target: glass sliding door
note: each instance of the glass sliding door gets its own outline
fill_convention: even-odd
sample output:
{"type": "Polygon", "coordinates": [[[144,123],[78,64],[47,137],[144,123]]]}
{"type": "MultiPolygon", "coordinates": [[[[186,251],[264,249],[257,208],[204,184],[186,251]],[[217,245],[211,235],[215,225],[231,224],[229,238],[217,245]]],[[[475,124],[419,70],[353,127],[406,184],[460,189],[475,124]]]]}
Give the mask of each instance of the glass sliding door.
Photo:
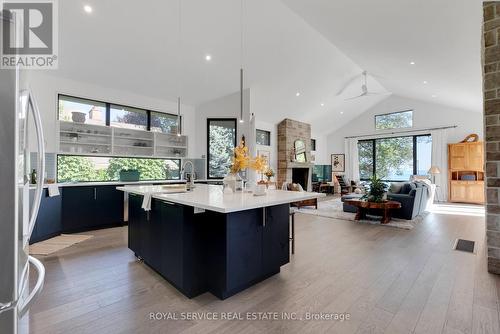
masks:
{"type": "Polygon", "coordinates": [[[416,175],[427,175],[431,165],[432,143],[432,139],[431,135],[425,135],[421,136],[416,136],[416,175]]]}
{"type": "Polygon", "coordinates": [[[409,180],[411,175],[426,175],[431,165],[432,139],[431,135],[417,135],[413,136],[394,137],[360,140],[358,143],[359,166],[360,180],[368,180],[374,175],[386,181],[405,181],[409,180]]]}
{"type": "Polygon", "coordinates": [[[367,141],[358,141],[359,168],[360,178],[363,179],[368,179],[372,177],[374,171],[373,168],[374,167],[373,154],[374,144],[372,140],[367,141]]]}
{"type": "Polygon", "coordinates": [[[375,159],[376,173],[377,177],[385,180],[404,181],[409,180],[411,175],[413,174],[413,142],[412,137],[397,137],[393,138],[380,139],[376,140],[376,152],[375,159]]]}

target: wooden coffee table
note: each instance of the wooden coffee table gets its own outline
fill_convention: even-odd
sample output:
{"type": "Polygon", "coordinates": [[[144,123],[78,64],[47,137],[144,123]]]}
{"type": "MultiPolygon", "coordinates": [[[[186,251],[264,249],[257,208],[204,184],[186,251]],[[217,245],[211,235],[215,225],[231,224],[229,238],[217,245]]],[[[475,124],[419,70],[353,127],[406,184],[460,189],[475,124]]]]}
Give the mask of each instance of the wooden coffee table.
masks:
{"type": "Polygon", "coordinates": [[[377,209],[382,211],[381,224],[386,224],[390,222],[391,218],[391,211],[397,209],[401,209],[401,203],[395,201],[377,202],[371,202],[360,200],[346,200],[345,203],[349,205],[355,206],[357,208],[357,212],[354,220],[360,220],[366,218],[366,215],[370,209],[377,209]]]}

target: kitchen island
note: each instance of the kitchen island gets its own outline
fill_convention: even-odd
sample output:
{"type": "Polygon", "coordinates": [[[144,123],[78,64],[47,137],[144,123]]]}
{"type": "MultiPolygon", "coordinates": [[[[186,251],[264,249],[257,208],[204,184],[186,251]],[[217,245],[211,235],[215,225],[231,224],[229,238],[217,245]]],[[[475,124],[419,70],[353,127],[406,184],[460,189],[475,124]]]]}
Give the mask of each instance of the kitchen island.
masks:
{"type": "Polygon", "coordinates": [[[192,191],[172,193],[172,188],[157,186],[144,186],[116,187],[129,195],[129,224],[128,241],[130,249],[149,266],[156,271],[186,296],[191,298],[208,291],[221,299],[229,297],[279,272],[281,266],[289,262],[289,217],[290,203],[325,196],[319,193],[270,190],[264,196],[255,196],[251,193],[238,192],[233,194],[224,194],[221,186],[200,184],[192,191]],[[144,195],[152,195],[150,211],[145,211],[142,207],[144,195]]]}

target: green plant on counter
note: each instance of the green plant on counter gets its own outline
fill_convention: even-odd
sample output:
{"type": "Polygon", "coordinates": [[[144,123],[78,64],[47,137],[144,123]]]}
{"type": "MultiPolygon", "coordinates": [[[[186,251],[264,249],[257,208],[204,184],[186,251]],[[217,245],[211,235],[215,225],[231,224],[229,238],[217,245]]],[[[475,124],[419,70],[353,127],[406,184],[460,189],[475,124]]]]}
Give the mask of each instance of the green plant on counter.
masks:
{"type": "Polygon", "coordinates": [[[369,186],[365,186],[366,192],[366,194],[361,198],[370,202],[375,202],[379,203],[384,201],[384,196],[386,192],[388,187],[386,183],[384,183],[381,179],[376,176],[372,176],[369,181],[369,186]]]}

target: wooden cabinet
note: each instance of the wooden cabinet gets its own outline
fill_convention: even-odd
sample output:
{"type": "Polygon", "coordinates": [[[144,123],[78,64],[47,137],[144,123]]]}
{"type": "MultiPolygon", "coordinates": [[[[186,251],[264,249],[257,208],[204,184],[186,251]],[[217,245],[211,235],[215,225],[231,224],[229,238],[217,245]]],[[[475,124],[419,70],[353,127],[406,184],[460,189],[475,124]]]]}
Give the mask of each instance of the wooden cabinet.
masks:
{"type": "Polygon", "coordinates": [[[484,193],[484,142],[473,142],[469,143],[448,144],[448,160],[449,168],[448,172],[449,182],[449,201],[453,202],[476,203],[480,204],[484,203],[485,198],[484,193]]]}
{"type": "Polygon", "coordinates": [[[450,181],[450,201],[455,202],[476,203],[483,204],[485,199],[484,190],[484,181],[450,181]]]}
{"type": "Polygon", "coordinates": [[[466,169],[470,170],[483,171],[484,159],[484,150],[483,143],[473,143],[467,145],[467,160],[466,169]]]}
{"type": "Polygon", "coordinates": [[[449,144],[449,169],[456,171],[483,171],[484,157],[484,146],[483,142],[474,142],[472,143],[467,143],[449,144]]]}
{"type": "Polygon", "coordinates": [[[465,144],[455,144],[449,146],[449,168],[455,170],[462,170],[466,169],[467,150],[465,144]]]}

